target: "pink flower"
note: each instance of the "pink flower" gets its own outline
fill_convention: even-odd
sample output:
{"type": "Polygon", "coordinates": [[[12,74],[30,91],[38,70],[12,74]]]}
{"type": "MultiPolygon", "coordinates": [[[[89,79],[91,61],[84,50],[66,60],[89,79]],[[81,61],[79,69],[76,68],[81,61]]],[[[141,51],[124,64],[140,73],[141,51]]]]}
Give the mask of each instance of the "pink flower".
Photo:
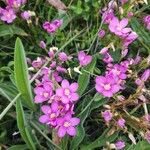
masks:
{"type": "Polygon", "coordinates": [[[110,122],[113,116],[113,115],[109,110],[105,110],[107,111],[102,112],[102,117],[104,118],[105,122],[108,122],[106,123],[110,122]]]}
{"type": "Polygon", "coordinates": [[[125,146],[125,142],[122,140],[118,140],[115,144],[117,150],[122,150],[125,146]]]}
{"type": "Polygon", "coordinates": [[[96,77],[96,85],[95,87],[97,91],[101,94],[106,97],[111,97],[120,90],[121,87],[120,86],[117,82],[115,78],[116,77],[114,77],[110,75],[106,75],[108,76],[100,76],[96,77]]]}
{"type": "Polygon", "coordinates": [[[62,20],[57,19],[53,21],[52,24],[54,24],[57,28],[61,27],[61,26],[63,22],[63,20],[62,20]]]}
{"type": "Polygon", "coordinates": [[[68,57],[66,53],[62,52],[58,54],[59,58],[60,61],[64,62],[68,60],[68,57]]]}
{"type": "Polygon", "coordinates": [[[123,47],[126,48],[127,48],[129,44],[130,44],[139,37],[137,36],[139,35],[135,34],[137,33],[132,31],[131,33],[126,36],[123,40],[123,47]]]}
{"type": "Polygon", "coordinates": [[[105,54],[108,52],[108,47],[105,47],[101,49],[99,53],[104,55],[105,54]]]}
{"type": "Polygon", "coordinates": [[[29,11],[25,11],[21,13],[21,17],[25,20],[29,20],[31,17],[31,13],[29,11]]]}
{"type": "Polygon", "coordinates": [[[50,82],[44,82],[40,85],[39,85],[34,89],[34,93],[36,94],[34,101],[35,99],[35,103],[41,103],[50,99],[53,93],[53,86],[52,82],[48,81],[50,82]]]}
{"type": "Polygon", "coordinates": [[[124,128],[125,126],[125,120],[122,118],[117,121],[117,125],[121,128],[124,128]]]}
{"type": "Polygon", "coordinates": [[[58,72],[62,73],[66,73],[67,71],[67,69],[61,66],[57,66],[56,69],[58,72]]]}
{"type": "Polygon", "coordinates": [[[92,56],[85,54],[85,52],[84,51],[80,51],[78,54],[78,59],[81,66],[85,66],[89,64],[89,62],[90,64],[92,60],[92,56]]]}
{"type": "Polygon", "coordinates": [[[2,10],[0,18],[2,21],[6,21],[7,23],[11,23],[16,19],[16,15],[13,9],[12,8],[8,8],[7,6],[7,8],[2,10]]]}
{"type": "Polygon", "coordinates": [[[46,47],[46,43],[44,41],[40,41],[40,42],[39,46],[43,49],[47,48],[46,47]]]}
{"type": "Polygon", "coordinates": [[[110,74],[112,73],[115,77],[116,75],[119,79],[123,80],[127,78],[126,71],[127,71],[127,67],[117,64],[116,64],[111,68],[110,69],[109,75],[110,74]]]}
{"type": "Polygon", "coordinates": [[[146,26],[149,31],[150,29],[150,15],[148,15],[143,18],[145,19],[143,19],[146,26]]]}
{"type": "Polygon", "coordinates": [[[130,29],[132,28],[125,28],[128,24],[128,20],[129,19],[125,18],[120,21],[119,21],[117,17],[114,17],[110,22],[109,27],[110,31],[115,34],[121,37],[126,35],[133,30],[130,29]]]}
{"type": "Polygon", "coordinates": [[[63,137],[66,135],[64,134],[69,134],[71,136],[75,136],[76,135],[76,131],[75,126],[79,124],[80,120],[79,118],[73,118],[72,119],[71,114],[67,113],[69,114],[66,114],[63,118],[59,118],[57,121],[58,135],[59,137],[63,137]]]}
{"type": "Polygon", "coordinates": [[[61,84],[61,88],[56,89],[56,95],[61,97],[61,101],[65,104],[69,103],[70,102],[77,101],[79,98],[79,96],[76,92],[78,88],[78,84],[76,83],[68,84],[70,83],[66,80],[63,80],[61,84]]]}
{"type": "Polygon", "coordinates": [[[55,126],[57,125],[57,117],[58,117],[60,112],[58,108],[58,104],[55,102],[54,102],[50,105],[52,106],[44,105],[42,106],[41,109],[44,114],[45,115],[40,116],[39,120],[41,123],[50,125],[55,126]]]}
{"type": "MultiPolygon", "coordinates": [[[[103,51],[104,54],[103,56],[103,61],[108,64],[110,63],[113,62],[113,59],[112,56],[108,52],[104,53],[104,51],[103,51]]],[[[102,53],[102,50],[101,53],[102,53]]],[[[104,50],[104,49],[103,49],[104,50]]]]}
{"type": "Polygon", "coordinates": [[[6,1],[9,6],[9,7],[18,8],[22,5],[24,5],[26,2],[26,0],[6,0],[6,1]]]}
{"type": "Polygon", "coordinates": [[[146,81],[150,78],[150,69],[146,69],[142,75],[141,80],[145,82],[146,81]]]}
{"type": "Polygon", "coordinates": [[[35,68],[40,68],[41,67],[43,63],[42,58],[38,57],[36,61],[35,59],[32,63],[32,66],[35,68]]]}
{"type": "Polygon", "coordinates": [[[113,9],[109,9],[111,10],[106,10],[102,15],[102,19],[103,19],[105,24],[109,24],[112,19],[114,18],[114,13],[113,9]]]}
{"type": "Polygon", "coordinates": [[[49,33],[55,33],[58,28],[60,28],[60,27],[62,24],[62,20],[57,20],[59,19],[52,21],[54,22],[50,22],[46,21],[43,25],[43,28],[49,33]]]}
{"type": "Polygon", "coordinates": [[[100,30],[98,34],[99,37],[102,38],[105,36],[105,30],[100,30]]]}

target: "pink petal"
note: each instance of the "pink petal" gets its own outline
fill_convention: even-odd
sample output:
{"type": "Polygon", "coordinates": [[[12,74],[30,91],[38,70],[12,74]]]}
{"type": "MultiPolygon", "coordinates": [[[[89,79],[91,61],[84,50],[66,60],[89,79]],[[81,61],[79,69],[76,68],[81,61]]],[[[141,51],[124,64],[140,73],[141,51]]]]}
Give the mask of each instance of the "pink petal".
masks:
{"type": "Polygon", "coordinates": [[[103,95],[107,97],[112,97],[113,95],[114,94],[110,91],[103,91],[103,95]]]}
{"type": "Polygon", "coordinates": [[[41,109],[44,114],[48,114],[51,110],[50,106],[44,105],[41,107],[41,109]]]}
{"type": "Polygon", "coordinates": [[[69,102],[69,98],[65,96],[64,97],[63,95],[61,100],[64,104],[68,104],[69,102]]]}
{"type": "Polygon", "coordinates": [[[75,128],[71,126],[72,127],[67,128],[67,133],[71,136],[75,136],[76,134],[76,129],[75,128]]]}
{"type": "Polygon", "coordinates": [[[80,123],[80,119],[78,118],[71,118],[71,120],[70,121],[72,126],[75,126],[79,124],[80,123]]]}
{"type": "Polygon", "coordinates": [[[128,23],[128,19],[127,18],[123,18],[120,22],[120,24],[122,27],[122,28],[126,27],[128,23]]]}
{"type": "Polygon", "coordinates": [[[69,86],[69,82],[67,80],[63,80],[61,84],[63,88],[68,88],[69,86]]]}
{"type": "Polygon", "coordinates": [[[45,98],[44,100],[43,96],[36,95],[34,99],[34,102],[37,103],[41,103],[45,101],[45,98]]]}
{"type": "Polygon", "coordinates": [[[43,124],[48,122],[49,121],[49,117],[47,115],[43,115],[39,118],[39,122],[43,123],[43,124]]]}
{"type": "Polygon", "coordinates": [[[77,101],[79,99],[79,95],[76,93],[71,93],[71,100],[73,101],[77,101]]]}
{"type": "Polygon", "coordinates": [[[76,92],[78,88],[78,83],[72,83],[70,86],[71,93],[72,92],[76,92]]]}
{"type": "Polygon", "coordinates": [[[64,137],[66,133],[66,129],[64,127],[60,127],[58,130],[58,135],[60,138],[64,137]]]}
{"type": "Polygon", "coordinates": [[[52,111],[56,112],[57,110],[58,112],[58,103],[54,102],[51,104],[51,107],[52,111]]]}
{"type": "Polygon", "coordinates": [[[56,88],[56,95],[58,96],[62,96],[63,94],[63,89],[62,88],[58,88],[57,90],[56,88]]]}

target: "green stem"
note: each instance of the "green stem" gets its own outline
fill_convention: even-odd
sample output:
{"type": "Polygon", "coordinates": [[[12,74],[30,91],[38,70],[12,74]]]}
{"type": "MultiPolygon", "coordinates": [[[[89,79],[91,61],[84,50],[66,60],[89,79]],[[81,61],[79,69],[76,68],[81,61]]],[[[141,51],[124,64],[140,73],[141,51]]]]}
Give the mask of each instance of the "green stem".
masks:
{"type": "Polygon", "coordinates": [[[58,149],[61,150],[61,148],[54,143],[46,134],[42,132],[40,128],[34,123],[31,121],[31,124],[42,136],[53,145],[58,149]]]}
{"type": "Polygon", "coordinates": [[[0,115],[0,121],[4,116],[14,104],[19,97],[20,97],[21,93],[19,93],[9,104],[3,111],[0,115]]]}

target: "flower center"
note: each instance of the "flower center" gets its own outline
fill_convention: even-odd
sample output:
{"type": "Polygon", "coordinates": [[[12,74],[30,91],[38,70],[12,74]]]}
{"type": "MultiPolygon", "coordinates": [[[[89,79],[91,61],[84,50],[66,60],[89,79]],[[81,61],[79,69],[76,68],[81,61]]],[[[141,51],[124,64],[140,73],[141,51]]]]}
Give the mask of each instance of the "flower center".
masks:
{"type": "Polygon", "coordinates": [[[70,90],[69,89],[65,89],[64,93],[65,93],[66,96],[69,96],[70,94],[70,90]]]}
{"type": "Polygon", "coordinates": [[[72,123],[66,122],[64,123],[64,127],[68,127],[72,125],[70,124],[72,123]]]}
{"type": "Polygon", "coordinates": [[[44,91],[43,95],[46,99],[49,95],[49,93],[45,92],[44,91]]]}
{"type": "Polygon", "coordinates": [[[104,89],[106,90],[110,90],[111,87],[110,84],[106,84],[105,86],[104,84],[104,89]]]}
{"type": "Polygon", "coordinates": [[[54,114],[53,112],[50,116],[51,119],[55,118],[56,116],[55,112],[54,114]]]}

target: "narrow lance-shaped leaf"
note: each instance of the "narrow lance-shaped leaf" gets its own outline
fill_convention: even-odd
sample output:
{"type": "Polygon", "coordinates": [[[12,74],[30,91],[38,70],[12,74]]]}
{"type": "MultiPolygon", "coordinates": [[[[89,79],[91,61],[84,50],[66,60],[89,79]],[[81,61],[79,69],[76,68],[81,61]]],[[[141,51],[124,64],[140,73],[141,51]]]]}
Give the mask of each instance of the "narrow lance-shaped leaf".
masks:
{"type": "Polygon", "coordinates": [[[26,59],[24,48],[22,43],[20,39],[18,37],[15,44],[14,64],[14,69],[16,84],[19,91],[22,95],[23,99],[24,97],[24,102],[26,103],[28,107],[33,109],[34,107],[33,99],[32,95],[31,88],[29,80],[28,69],[26,59]]]}
{"type": "Polygon", "coordinates": [[[21,135],[27,145],[30,149],[31,150],[36,150],[35,145],[31,137],[31,135],[28,129],[27,122],[26,124],[24,112],[21,101],[18,99],[16,103],[16,107],[17,119],[17,124],[21,135]]]}
{"type": "Polygon", "coordinates": [[[93,57],[93,59],[91,63],[86,67],[81,70],[82,74],[79,76],[78,81],[79,86],[78,90],[78,94],[81,96],[83,94],[87,87],[89,83],[90,79],[90,74],[91,72],[92,74],[96,64],[96,57],[93,57]],[[85,73],[83,70],[83,69],[87,71],[85,73]],[[88,71],[89,73],[87,73],[88,71]]]}

